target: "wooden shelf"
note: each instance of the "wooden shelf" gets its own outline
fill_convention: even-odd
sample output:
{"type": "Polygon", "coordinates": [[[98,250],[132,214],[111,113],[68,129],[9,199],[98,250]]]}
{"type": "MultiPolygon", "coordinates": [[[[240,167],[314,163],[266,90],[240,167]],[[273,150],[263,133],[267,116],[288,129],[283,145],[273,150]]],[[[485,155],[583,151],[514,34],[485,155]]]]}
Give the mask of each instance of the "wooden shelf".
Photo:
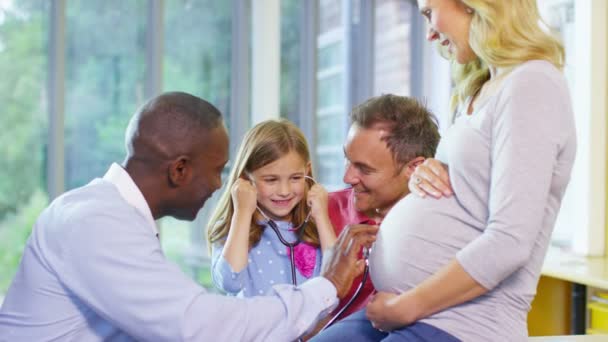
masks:
{"type": "Polygon", "coordinates": [[[608,259],[605,257],[589,257],[581,256],[559,250],[560,249],[550,247],[544,262],[541,275],[571,282],[593,287],[600,289],[608,290],[608,259]]]}

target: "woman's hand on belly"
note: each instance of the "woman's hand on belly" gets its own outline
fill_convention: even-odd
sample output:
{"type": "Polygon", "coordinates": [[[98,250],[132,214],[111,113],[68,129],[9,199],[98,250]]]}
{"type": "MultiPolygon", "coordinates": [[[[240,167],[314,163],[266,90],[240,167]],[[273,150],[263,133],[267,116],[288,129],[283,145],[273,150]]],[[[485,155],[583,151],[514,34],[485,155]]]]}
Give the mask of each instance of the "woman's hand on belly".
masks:
{"type": "Polygon", "coordinates": [[[392,293],[382,292],[377,292],[372,298],[366,308],[366,313],[374,328],[383,331],[391,331],[413,323],[417,318],[416,308],[418,307],[415,302],[415,298],[407,292],[400,295],[392,293]]]}
{"type": "Polygon", "coordinates": [[[453,193],[446,165],[434,158],[427,158],[423,163],[417,166],[414,172],[411,176],[408,183],[409,190],[421,197],[425,197],[427,194],[435,198],[448,197],[452,195],[453,193]]]}

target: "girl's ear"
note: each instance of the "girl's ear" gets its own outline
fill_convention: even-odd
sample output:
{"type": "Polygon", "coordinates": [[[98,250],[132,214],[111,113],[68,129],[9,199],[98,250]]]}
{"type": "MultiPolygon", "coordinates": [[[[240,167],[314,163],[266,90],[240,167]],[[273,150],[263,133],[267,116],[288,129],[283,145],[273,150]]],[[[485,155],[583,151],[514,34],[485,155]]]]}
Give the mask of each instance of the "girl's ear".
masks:
{"type": "Polygon", "coordinates": [[[409,161],[404,168],[404,172],[405,172],[408,179],[409,179],[414,172],[417,166],[421,164],[425,161],[425,157],[419,156],[418,156],[409,161]]]}
{"type": "Polygon", "coordinates": [[[243,171],[240,176],[239,178],[240,178],[249,182],[252,184],[254,184],[254,180],[252,175],[246,171],[243,171]]]}
{"type": "Polygon", "coordinates": [[[306,171],[305,171],[308,176],[312,177],[312,165],[310,161],[306,163],[306,171]]]}

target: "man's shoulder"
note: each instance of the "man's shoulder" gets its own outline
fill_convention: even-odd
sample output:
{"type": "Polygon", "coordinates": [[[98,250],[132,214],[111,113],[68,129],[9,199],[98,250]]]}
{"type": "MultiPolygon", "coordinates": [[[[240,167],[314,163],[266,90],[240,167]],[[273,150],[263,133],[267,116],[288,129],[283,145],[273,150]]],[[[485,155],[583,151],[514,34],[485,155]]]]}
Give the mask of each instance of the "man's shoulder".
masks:
{"type": "MultiPolygon", "coordinates": [[[[145,225],[145,220],[136,216],[134,208],[127,205],[116,188],[110,182],[97,179],[86,185],[69,191],[56,198],[42,213],[38,219],[32,231],[33,240],[39,241],[39,246],[49,262],[57,261],[56,257],[62,258],[69,250],[71,254],[75,250],[90,250],[104,245],[101,241],[123,234],[128,231],[134,232],[145,231],[141,226],[145,225]]],[[[106,244],[104,248],[110,248],[106,244]]]]}
{"type": "Polygon", "coordinates": [[[340,212],[351,211],[352,207],[352,198],[353,192],[352,188],[348,188],[339,190],[328,193],[328,208],[330,215],[340,212]]]}
{"type": "Polygon", "coordinates": [[[113,199],[121,197],[117,188],[111,183],[100,178],[96,178],[87,184],[66,192],[57,198],[57,202],[64,204],[72,202],[79,202],[83,201],[88,202],[95,202],[112,204],[116,202],[113,199]],[[111,199],[112,201],[107,201],[111,199]]]}
{"type": "Polygon", "coordinates": [[[353,193],[353,190],[350,186],[349,188],[341,189],[342,190],[333,191],[328,194],[329,196],[329,202],[332,203],[349,203],[350,200],[353,193]]]}
{"type": "Polygon", "coordinates": [[[357,220],[360,214],[356,210],[352,201],[353,192],[352,187],[340,190],[329,193],[328,206],[328,213],[336,234],[340,234],[346,225],[351,224],[358,223],[357,220]]]}
{"type": "Polygon", "coordinates": [[[64,219],[76,219],[92,217],[98,214],[106,214],[120,215],[131,210],[124,200],[115,186],[109,182],[99,179],[95,179],[86,185],[69,191],[63,194],[52,202],[49,209],[56,213],[60,213],[64,219]]]}

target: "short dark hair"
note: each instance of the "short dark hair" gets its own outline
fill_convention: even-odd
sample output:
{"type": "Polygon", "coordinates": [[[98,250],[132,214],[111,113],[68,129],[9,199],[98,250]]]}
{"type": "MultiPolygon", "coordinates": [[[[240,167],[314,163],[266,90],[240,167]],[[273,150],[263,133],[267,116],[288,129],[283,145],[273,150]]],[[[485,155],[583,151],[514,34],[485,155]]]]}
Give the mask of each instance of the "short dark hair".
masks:
{"type": "Polygon", "coordinates": [[[222,116],[219,110],[214,106],[208,102],[196,96],[183,92],[167,92],[149,100],[140,110],[143,115],[153,115],[160,116],[165,122],[165,129],[172,129],[180,131],[182,135],[187,132],[196,132],[201,129],[205,129],[210,130],[217,127],[222,121],[222,116]]]}
{"type": "Polygon", "coordinates": [[[394,159],[399,165],[403,165],[416,157],[421,156],[427,158],[434,156],[440,137],[436,118],[426,107],[413,97],[398,96],[391,94],[386,94],[379,96],[373,97],[354,107],[350,114],[351,123],[364,128],[370,128],[377,124],[385,124],[390,129],[390,133],[383,138],[392,154],[394,159]]]}
{"type": "Polygon", "coordinates": [[[200,140],[204,133],[219,127],[223,122],[221,113],[215,106],[200,98],[184,92],[166,92],[147,101],[135,114],[132,118],[127,129],[125,140],[128,155],[134,155],[135,141],[139,141],[140,152],[147,151],[142,155],[159,157],[165,159],[174,157],[181,154],[189,154],[200,146],[200,140]]]}

